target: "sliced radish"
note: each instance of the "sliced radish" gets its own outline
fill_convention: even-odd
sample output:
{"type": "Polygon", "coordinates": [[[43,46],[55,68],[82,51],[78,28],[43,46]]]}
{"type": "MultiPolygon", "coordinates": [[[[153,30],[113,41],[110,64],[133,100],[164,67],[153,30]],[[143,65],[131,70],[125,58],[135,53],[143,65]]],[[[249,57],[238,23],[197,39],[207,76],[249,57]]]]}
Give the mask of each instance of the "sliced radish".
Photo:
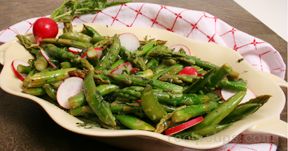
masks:
{"type": "Polygon", "coordinates": [[[187,55],[191,55],[190,49],[186,46],[182,44],[176,44],[169,47],[171,49],[175,52],[179,52],[181,49],[184,50],[187,55]]]}
{"type": "MultiPolygon", "coordinates": [[[[227,100],[237,92],[222,89],[221,91],[221,95],[224,100],[227,100]]],[[[256,97],[256,95],[249,89],[247,89],[246,94],[242,101],[243,103],[249,101],[251,99],[256,97]]]]}
{"type": "Polygon", "coordinates": [[[187,66],[185,67],[177,74],[182,75],[196,75],[197,77],[198,74],[197,69],[194,68],[190,66],[187,66]]]}
{"type": "Polygon", "coordinates": [[[41,54],[49,64],[50,65],[54,68],[58,68],[57,67],[50,59],[49,55],[42,49],[40,49],[40,52],[41,54]]]}
{"type": "Polygon", "coordinates": [[[17,69],[18,65],[29,66],[29,64],[28,63],[21,60],[16,60],[12,61],[12,62],[11,66],[15,76],[22,81],[24,81],[24,80],[27,75],[25,74],[23,74],[19,72],[18,71],[17,69]]]}
{"type": "Polygon", "coordinates": [[[132,73],[130,74],[136,74],[139,70],[139,68],[132,68],[130,72],[132,73]]]}
{"type": "Polygon", "coordinates": [[[70,109],[70,104],[69,106],[68,99],[73,96],[74,96],[82,91],[83,83],[83,79],[82,79],[78,77],[72,77],[68,78],[62,82],[57,91],[57,101],[60,106],[66,109],[70,109]]]}
{"type": "Polygon", "coordinates": [[[140,47],[140,43],[138,38],[136,37],[137,36],[131,33],[124,33],[119,36],[119,37],[122,48],[123,47],[129,51],[135,51],[140,47]]]}
{"type": "Polygon", "coordinates": [[[89,50],[85,53],[87,53],[87,57],[89,58],[93,58],[98,57],[96,58],[101,58],[103,51],[102,52],[103,49],[99,47],[97,47],[93,49],[87,49],[89,50]]]}
{"type": "Polygon", "coordinates": [[[77,48],[73,47],[69,47],[68,50],[68,51],[73,53],[74,54],[78,54],[82,52],[84,50],[77,48]]]}
{"type": "Polygon", "coordinates": [[[124,70],[128,70],[127,71],[131,72],[131,71],[133,68],[130,62],[126,62],[121,64],[110,72],[112,73],[110,74],[122,74],[124,70]]]}
{"type": "Polygon", "coordinates": [[[167,135],[171,136],[175,134],[185,130],[189,128],[198,124],[204,120],[205,119],[201,116],[197,117],[193,119],[181,124],[168,129],[163,133],[166,135],[167,135]]]}
{"type": "Polygon", "coordinates": [[[87,58],[87,51],[83,53],[80,57],[83,58],[87,58]]]}

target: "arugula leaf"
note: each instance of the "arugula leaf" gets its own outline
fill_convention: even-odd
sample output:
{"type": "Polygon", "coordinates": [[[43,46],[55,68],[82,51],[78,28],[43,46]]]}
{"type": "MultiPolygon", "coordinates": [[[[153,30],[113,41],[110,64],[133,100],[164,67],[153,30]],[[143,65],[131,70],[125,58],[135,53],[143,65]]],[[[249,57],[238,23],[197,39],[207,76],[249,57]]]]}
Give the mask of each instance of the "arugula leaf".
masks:
{"type": "Polygon", "coordinates": [[[69,22],[73,20],[76,17],[86,14],[90,14],[98,12],[108,7],[125,3],[129,2],[131,0],[125,0],[108,2],[107,0],[64,0],[63,4],[58,8],[52,12],[51,17],[53,19],[58,22],[69,22]]]}

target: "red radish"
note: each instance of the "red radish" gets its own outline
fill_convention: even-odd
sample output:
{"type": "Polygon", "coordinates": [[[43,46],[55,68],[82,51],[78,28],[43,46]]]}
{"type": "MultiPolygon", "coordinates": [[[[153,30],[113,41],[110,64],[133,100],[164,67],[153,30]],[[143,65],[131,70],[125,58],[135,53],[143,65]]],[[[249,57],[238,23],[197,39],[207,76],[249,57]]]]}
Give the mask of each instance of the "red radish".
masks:
{"type": "MultiPolygon", "coordinates": [[[[222,89],[221,91],[221,95],[224,100],[227,100],[237,92],[235,92],[231,91],[222,89]]],[[[246,102],[253,98],[257,97],[256,96],[250,89],[247,89],[246,94],[242,101],[242,102],[246,102]]]]}
{"type": "Polygon", "coordinates": [[[69,47],[68,50],[68,51],[73,53],[74,54],[78,54],[82,52],[84,50],[77,48],[73,47],[69,47]]]}
{"type": "Polygon", "coordinates": [[[87,58],[87,51],[83,53],[80,57],[83,58],[87,58]]]}
{"type": "Polygon", "coordinates": [[[16,60],[12,61],[11,67],[12,67],[13,72],[16,77],[22,81],[24,81],[24,78],[25,80],[26,75],[19,72],[17,70],[18,65],[28,66],[30,65],[26,62],[19,60],[16,60]]]}
{"type": "Polygon", "coordinates": [[[190,49],[185,45],[181,44],[176,44],[169,47],[169,48],[173,50],[175,52],[179,52],[181,49],[184,50],[187,55],[191,55],[190,49]]]}
{"type": "Polygon", "coordinates": [[[57,101],[60,106],[66,109],[70,109],[70,106],[68,100],[70,97],[74,96],[82,91],[83,81],[83,79],[78,77],[72,77],[68,78],[62,82],[57,91],[57,101]]]}
{"type": "Polygon", "coordinates": [[[136,35],[135,35],[131,33],[124,33],[119,36],[119,37],[122,48],[123,47],[129,51],[135,51],[140,47],[140,43],[139,40],[136,35]]]}
{"type": "Polygon", "coordinates": [[[58,32],[58,26],[56,22],[52,19],[44,17],[45,18],[40,18],[35,21],[33,27],[33,34],[35,38],[37,43],[39,43],[42,39],[47,38],[55,38],[57,36],[58,32]]]}
{"type": "Polygon", "coordinates": [[[48,54],[42,49],[40,49],[40,52],[41,54],[45,59],[53,68],[57,68],[57,67],[51,60],[48,54]]]}
{"type": "Polygon", "coordinates": [[[137,103],[141,104],[142,100],[136,100],[137,103]]]}
{"type": "Polygon", "coordinates": [[[175,134],[185,130],[189,128],[198,124],[204,120],[205,119],[201,116],[200,116],[198,117],[197,117],[193,119],[181,124],[168,129],[165,131],[164,132],[165,135],[167,135],[171,136],[175,134]]]}
{"type": "Polygon", "coordinates": [[[187,66],[185,67],[177,74],[182,75],[196,75],[197,77],[198,74],[197,69],[194,68],[190,66],[187,66]]]}
{"type": "Polygon", "coordinates": [[[130,72],[133,74],[135,74],[140,70],[137,68],[132,68],[130,72]]]}
{"type": "Polygon", "coordinates": [[[126,70],[130,72],[131,72],[132,68],[133,70],[132,66],[130,62],[126,62],[121,64],[110,72],[112,73],[110,74],[122,74],[124,70],[126,70]]]}

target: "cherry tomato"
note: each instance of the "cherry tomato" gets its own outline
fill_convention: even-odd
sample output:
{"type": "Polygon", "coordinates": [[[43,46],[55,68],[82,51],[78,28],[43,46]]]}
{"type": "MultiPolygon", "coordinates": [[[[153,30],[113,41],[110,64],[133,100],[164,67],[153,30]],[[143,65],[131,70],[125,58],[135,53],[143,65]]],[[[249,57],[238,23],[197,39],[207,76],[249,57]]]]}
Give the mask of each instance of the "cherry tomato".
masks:
{"type": "Polygon", "coordinates": [[[196,69],[190,66],[187,66],[183,68],[179,73],[179,75],[198,75],[198,73],[196,69]]]}
{"type": "Polygon", "coordinates": [[[168,129],[164,132],[166,136],[167,135],[171,136],[173,135],[180,132],[185,130],[197,124],[198,124],[204,120],[205,119],[201,116],[200,116],[198,117],[197,117],[193,119],[181,124],[168,129]]]}
{"type": "Polygon", "coordinates": [[[33,26],[33,34],[35,38],[37,43],[39,43],[42,39],[47,38],[55,38],[57,36],[58,32],[58,26],[56,22],[52,19],[48,18],[41,18],[37,19],[33,26]]]}

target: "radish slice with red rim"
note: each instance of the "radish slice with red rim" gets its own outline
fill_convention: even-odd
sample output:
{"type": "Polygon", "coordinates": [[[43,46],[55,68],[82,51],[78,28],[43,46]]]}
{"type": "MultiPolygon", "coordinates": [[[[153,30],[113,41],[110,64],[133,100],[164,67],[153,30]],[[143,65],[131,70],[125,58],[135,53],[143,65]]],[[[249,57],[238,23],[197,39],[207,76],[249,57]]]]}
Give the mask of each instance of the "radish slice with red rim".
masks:
{"type": "MultiPolygon", "coordinates": [[[[231,91],[222,89],[221,91],[221,95],[224,100],[227,100],[231,97],[236,93],[235,91],[231,91]]],[[[256,97],[256,95],[249,89],[247,89],[246,94],[242,101],[241,102],[243,103],[249,101],[251,99],[256,97]]]]}
{"type": "Polygon", "coordinates": [[[122,74],[124,70],[129,71],[127,72],[131,72],[131,71],[133,68],[131,63],[130,62],[126,62],[121,64],[110,72],[112,73],[110,74],[122,74]]]}
{"type": "Polygon", "coordinates": [[[49,64],[51,66],[54,68],[58,68],[57,67],[50,59],[49,55],[42,49],[40,49],[40,52],[41,54],[49,64]]]}
{"type": "Polygon", "coordinates": [[[182,44],[176,44],[169,47],[169,48],[173,50],[175,52],[179,52],[182,48],[183,52],[184,50],[187,55],[191,55],[190,49],[186,46],[182,44]]]}
{"type": "Polygon", "coordinates": [[[124,33],[119,36],[119,37],[122,48],[123,47],[129,51],[135,51],[140,47],[140,43],[139,40],[136,35],[135,35],[131,33],[124,33]]]}
{"type": "Polygon", "coordinates": [[[21,60],[15,60],[13,61],[12,61],[11,65],[13,72],[16,77],[22,81],[24,81],[24,80],[27,75],[25,74],[23,74],[19,72],[18,71],[17,69],[18,65],[29,66],[29,64],[28,63],[21,60]]]}
{"type": "Polygon", "coordinates": [[[181,124],[168,129],[165,131],[164,132],[165,135],[167,135],[171,136],[175,134],[185,130],[189,128],[198,124],[204,120],[205,119],[201,116],[197,117],[181,124]]]}
{"type": "Polygon", "coordinates": [[[88,58],[95,58],[95,57],[99,59],[100,58],[101,58],[103,51],[102,52],[103,49],[99,47],[97,47],[93,49],[88,49],[88,51],[86,53],[88,58]]]}
{"type": "Polygon", "coordinates": [[[74,96],[82,91],[83,83],[83,79],[78,77],[72,77],[68,78],[62,82],[57,91],[57,101],[60,106],[66,109],[70,109],[70,107],[68,99],[73,96],[74,96]]]}
{"type": "Polygon", "coordinates": [[[84,50],[77,48],[73,47],[69,47],[68,50],[68,51],[73,53],[74,54],[78,54],[82,52],[84,50]]]}

